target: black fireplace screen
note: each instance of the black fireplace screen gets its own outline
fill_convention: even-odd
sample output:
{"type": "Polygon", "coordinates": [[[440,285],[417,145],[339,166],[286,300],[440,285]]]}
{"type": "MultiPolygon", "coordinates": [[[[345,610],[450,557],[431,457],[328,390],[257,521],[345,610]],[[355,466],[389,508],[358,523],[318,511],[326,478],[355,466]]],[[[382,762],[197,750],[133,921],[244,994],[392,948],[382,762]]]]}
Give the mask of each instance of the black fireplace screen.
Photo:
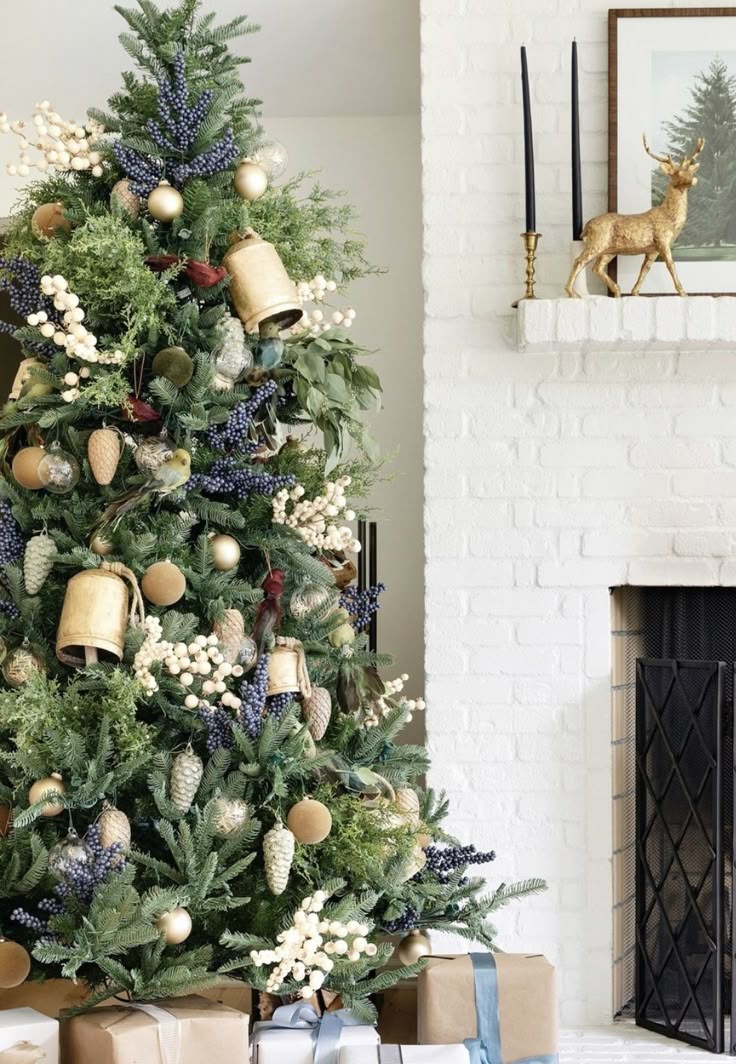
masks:
{"type": "Polygon", "coordinates": [[[641,589],[642,635],[646,656],[637,661],[636,700],[636,1020],[640,1025],[716,1053],[724,1050],[724,1012],[734,1012],[731,1000],[734,788],[733,725],[734,664],[736,660],[736,589],[651,589],[641,589]]]}

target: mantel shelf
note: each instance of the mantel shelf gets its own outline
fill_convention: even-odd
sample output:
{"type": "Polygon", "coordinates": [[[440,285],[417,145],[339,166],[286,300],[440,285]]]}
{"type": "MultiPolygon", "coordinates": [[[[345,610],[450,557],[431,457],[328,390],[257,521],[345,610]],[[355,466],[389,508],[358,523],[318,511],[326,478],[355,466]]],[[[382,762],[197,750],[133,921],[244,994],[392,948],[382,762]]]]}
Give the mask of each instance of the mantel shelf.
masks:
{"type": "Polygon", "coordinates": [[[596,296],[583,299],[546,299],[524,300],[519,303],[517,325],[519,350],[542,351],[613,349],[626,350],[648,348],[675,350],[696,349],[723,349],[736,347],[736,296],[691,296],[684,298],[673,296],[611,298],[596,296]]]}

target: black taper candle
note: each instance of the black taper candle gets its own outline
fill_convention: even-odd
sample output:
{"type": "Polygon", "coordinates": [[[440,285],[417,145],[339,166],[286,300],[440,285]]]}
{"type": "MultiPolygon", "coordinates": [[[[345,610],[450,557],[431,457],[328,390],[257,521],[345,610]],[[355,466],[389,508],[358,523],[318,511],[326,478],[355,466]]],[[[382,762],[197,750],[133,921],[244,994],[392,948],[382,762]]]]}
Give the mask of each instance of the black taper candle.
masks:
{"type": "Polygon", "coordinates": [[[526,232],[536,232],[536,226],[534,159],[533,138],[529,80],[526,47],[521,46],[521,65],[524,135],[525,185],[526,209],[526,232]]]}
{"type": "Polygon", "coordinates": [[[579,107],[578,58],[577,42],[573,39],[572,46],[571,84],[572,115],[571,124],[572,198],[572,232],[573,240],[580,240],[583,228],[582,186],[581,175],[580,134],[579,107]]]}
{"type": "Polygon", "coordinates": [[[361,550],[358,555],[358,589],[361,593],[366,587],[366,565],[367,543],[366,529],[367,523],[363,518],[358,523],[358,534],[357,538],[361,545],[361,550]]]}
{"type": "MultiPolygon", "coordinates": [[[[369,586],[373,587],[377,584],[378,580],[377,547],[377,522],[371,521],[368,526],[369,544],[369,573],[368,578],[369,586]]],[[[373,653],[377,652],[377,614],[374,612],[369,622],[368,637],[369,648],[373,653]]]]}

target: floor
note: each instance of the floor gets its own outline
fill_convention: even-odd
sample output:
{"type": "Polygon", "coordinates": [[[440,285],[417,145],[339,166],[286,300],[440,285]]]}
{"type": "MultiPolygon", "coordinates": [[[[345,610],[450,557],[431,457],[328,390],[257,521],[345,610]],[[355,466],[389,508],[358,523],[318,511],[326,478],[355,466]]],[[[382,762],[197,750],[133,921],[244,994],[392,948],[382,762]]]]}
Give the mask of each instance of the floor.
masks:
{"type": "Polygon", "coordinates": [[[661,1064],[665,1061],[671,1060],[677,1064],[708,1064],[708,1061],[718,1060],[729,1061],[729,1057],[710,1054],[642,1030],[632,1024],[622,1023],[614,1026],[576,1031],[562,1031],[560,1037],[559,1064],[635,1064],[661,1064]]]}

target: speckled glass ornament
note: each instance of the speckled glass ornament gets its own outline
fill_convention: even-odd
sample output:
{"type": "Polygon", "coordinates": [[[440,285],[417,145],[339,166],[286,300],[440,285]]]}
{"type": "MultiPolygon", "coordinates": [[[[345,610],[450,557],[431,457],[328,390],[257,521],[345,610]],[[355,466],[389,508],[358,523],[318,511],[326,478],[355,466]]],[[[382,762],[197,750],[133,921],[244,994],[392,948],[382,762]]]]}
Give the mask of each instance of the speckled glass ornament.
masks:
{"type": "Polygon", "coordinates": [[[66,837],[55,845],[49,852],[48,861],[48,871],[58,879],[64,879],[71,867],[87,864],[92,860],[92,852],[85,842],[80,838],[74,830],[70,830],[66,837]]]}
{"type": "Polygon", "coordinates": [[[54,494],[66,494],[72,491],[78,483],[80,475],[80,465],[76,458],[70,453],[65,451],[58,442],[53,442],[38,467],[38,475],[44,488],[54,494]]]}
{"type": "Polygon", "coordinates": [[[255,665],[258,658],[258,649],[254,640],[249,636],[245,636],[242,640],[240,644],[238,659],[245,671],[249,671],[255,665]]]}
{"type": "Polygon", "coordinates": [[[213,356],[215,371],[215,386],[222,390],[230,389],[233,385],[253,364],[253,354],[245,344],[239,345],[224,339],[213,351],[213,356]]]}
{"type": "Polygon", "coordinates": [[[289,159],[286,147],[276,139],[268,138],[262,142],[256,153],[252,157],[254,162],[264,170],[270,179],[277,179],[283,175],[287,168],[289,159]]]}
{"type": "Polygon", "coordinates": [[[289,602],[289,609],[292,616],[297,620],[302,620],[314,613],[326,605],[330,599],[331,595],[330,589],[324,585],[314,584],[305,584],[294,591],[289,602]]]}
{"type": "Polygon", "coordinates": [[[165,462],[171,458],[176,448],[174,441],[166,434],[148,438],[139,443],[134,453],[134,458],[136,465],[140,472],[146,475],[152,475],[165,462]]]}

